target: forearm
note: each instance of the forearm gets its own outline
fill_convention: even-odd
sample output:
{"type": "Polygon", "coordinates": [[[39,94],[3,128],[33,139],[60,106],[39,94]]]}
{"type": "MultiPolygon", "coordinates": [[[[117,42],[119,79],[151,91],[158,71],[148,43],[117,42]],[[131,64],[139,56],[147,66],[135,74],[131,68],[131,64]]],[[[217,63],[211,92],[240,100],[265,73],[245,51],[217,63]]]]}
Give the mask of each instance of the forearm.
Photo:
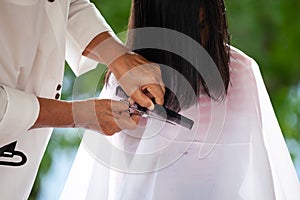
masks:
{"type": "Polygon", "coordinates": [[[31,129],[38,128],[48,128],[46,127],[63,128],[73,127],[75,126],[73,118],[72,109],[72,103],[70,102],[55,100],[37,97],[40,105],[40,110],[39,115],[36,121],[32,127],[31,128],[31,129]]]}
{"type": "Polygon", "coordinates": [[[105,32],[98,34],[89,44],[85,49],[83,53],[83,55],[99,62],[107,65],[112,72],[117,76],[117,78],[121,76],[127,72],[125,68],[120,67],[120,66],[124,66],[124,63],[119,63],[123,61],[123,59],[119,59],[121,56],[129,52],[129,51],[122,43],[117,37],[109,32],[105,32]]]}
{"type": "Polygon", "coordinates": [[[40,105],[40,112],[38,117],[35,123],[31,128],[45,128],[49,127],[58,128],[83,128],[106,134],[107,135],[111,135],[118,132],[122,129],[131,129],[135,128],[138,120],[138,118],[134,116],[130,117],[128,112],[127,112],[129,108],[128,105],[118,101],[112,101],[108,99],[90,99],[79,101],[73,101],[69,102],[49,99],[42,98],[38,98],[40,105]]]}

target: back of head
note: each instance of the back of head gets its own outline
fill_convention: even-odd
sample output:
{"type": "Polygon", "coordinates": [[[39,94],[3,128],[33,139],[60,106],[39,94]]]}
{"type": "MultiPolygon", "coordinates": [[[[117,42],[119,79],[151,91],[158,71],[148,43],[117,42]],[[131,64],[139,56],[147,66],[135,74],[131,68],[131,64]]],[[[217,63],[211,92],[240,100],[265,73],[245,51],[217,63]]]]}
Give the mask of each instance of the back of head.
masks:
{"type": "MultiPolygon", "coordinates": [[[[203,46],[215,63],[222,80],[219,84],[223,84],[224,91],[217,96],[212,94],[212,89],[208,87],[205,79],[193,65],[181,56],[167,50],[163,46],[161,49],[147,48],[140,48],[140,42],[146,40],[151,41],[151,35],[140,32],[130,32],[128,39],[129,47],[149,60],[173,69],[173,72],[164,67],[161,68],[163,79],[167,87],[167,91],[165,97],[165,106],[171,109],[179,111],[182,108],[186,108],[197,102],[200,93],[205,93],[215,100],[223,99],[226,94],[229,82],[229,37],[225,13],[225,9],[223,0],[133,0],[130,20],[129,25],[129,29],[133,30],[139,28],[150,27],[163,28],[166,30],[170,29],[182,33],[203,46]]],[[[178,38],[165,35],[161,45],[169,45],[178,43],[178,38]]],[[[182,43],[180,47],[185,51],[189,51],[190,47],[188,43],[182,43]]],[[[153,37],[158,37],[154,33],[153,37]]],[[[207,66],[202,65],[204,69],[207,66]]],[[[216,77],[209,77],[212,79],[216,77]]]]}

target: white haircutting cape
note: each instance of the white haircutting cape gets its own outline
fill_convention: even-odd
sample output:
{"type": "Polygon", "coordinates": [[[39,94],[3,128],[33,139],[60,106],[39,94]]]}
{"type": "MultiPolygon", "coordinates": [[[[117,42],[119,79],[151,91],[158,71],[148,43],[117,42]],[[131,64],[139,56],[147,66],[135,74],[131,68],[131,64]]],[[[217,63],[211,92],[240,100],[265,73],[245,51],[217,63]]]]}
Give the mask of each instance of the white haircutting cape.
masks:
{"type": "MultiPolygon", "coordinates": [[[[140,126],[135,132],[123,131],[111,137],[107,137],[91,131],[86,131],[63,192],[60,199],[136,200],[179,200],[183,199],[224,200],[300,200],[300,185],[291,159],[275,115],[258,66],[256,62],[235,48],[231,47],[231,60],[230,64],[231,76],[231,82],[226,99],[222,102],[214,102],[204,95],[199,97],[199,104],[180,113],[194,120],[195,124],[192,130],[149,119],[144,126],[140,126]]],[[[104,88],[100,96],[102,98],[118,99],[114,94],[116,86],[116,80],[112,77],[108,86],[104,88]]]]}

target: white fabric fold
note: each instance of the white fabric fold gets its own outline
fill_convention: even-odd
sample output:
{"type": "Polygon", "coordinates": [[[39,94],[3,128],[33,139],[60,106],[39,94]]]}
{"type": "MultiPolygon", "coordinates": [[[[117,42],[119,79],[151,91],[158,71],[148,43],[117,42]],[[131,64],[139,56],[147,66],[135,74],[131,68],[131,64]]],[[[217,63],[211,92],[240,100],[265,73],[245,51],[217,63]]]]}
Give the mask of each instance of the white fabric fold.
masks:
{"type": "Polygon", "coordinates": [[[6,108],[7,110],[7,97],[6,93],[3,88],[4,87],[0,86],[0,124],[5,114],[6,108]]]}
{"type": "Polygon", "coordinates": [[[89,3],[89,1],[85,0],[73,0],[70,5],[69,17],[68,21],[66,46],[67,44],[66,53],[66,59],[76,76],[78,76],[96,67],[98,63],[81,55],[86,47],[91,41],[94,37],[103,32],[107,32],[108,31],[112,34],[114,34],[112,30],[105,20],[94,5],[89,3]]]}
{"type": "Polygon", "coordinates": [[[267,152],[272,173],[276,195],[277,199],[295,199],[295,200],[300,198],[300,185],[298,182],[297,175],[295,170],[287,170],[294,168],[289,152],[287,147],[278,122],[275,114],[273,110],[271,102],[260,73],[258,65],[253,61],[253,67],[255,78],[257,82],[258,92],[258,100],[260,111],[262,123],[262,131],[264,139],[263,139],[267,152]]]}
{"type": "MultiPolygon", "coordinates": [[[[166,199],[179,200],[183,199],[230,200],[300,200],[299,182],[292,162],[257,65],[253,60],[235,48],[231,47],[231,60],[230,64],[231,76],[231,84],[225,101],[221,103],[214,103],[207,97],[203,96],[199,97],[199,104],[181,112],[196,122],[194,128],[190,131],[180,127],[162,123],[154,120],[148,121],[146,127],[142,128],[135,132],[123,131],[109,138],[98,136],[89,131],[84,136],[63,193],[62,199],[92,199],[129,200],[162,200],[166,199]],[[91,178],[89,184],[84,186],[84,190],[78,189],[74,180],[81,174],[91,178]],[[82,194],[82,191],[89,191],[83,198],[76,198],[77,194],[82,194]],[[92,170],[86,164],[86,159],[95,164],[92,170]],[[106,184],[110,186],[100,193],[99,188],[106,184]],[[107,173],[104,179],[97,175],[107,173]],[[75,191],[71,188],[76,188],[76,193],[69,191],[75,191]]],[[[101,98],[116,98],[113,93],[116,86],[114,80],[101,92],[101,98]]]]}
{"type": "MultiPolygon", "coordinates": [[[[14,151],[23,153],[26,157],[26,162],[22,165],[18,167],[0,164],[0,199],[28,199],[31,190],[41,161],[45,151],[52,132],[52,128],[45,128],[28,130],[35,122],[39,112],[39,106],[38,101],[35,96],[53,99],[57,97],[61,92],[61,87],[64,73],[65,53],[67,49],[67,58],[74,71],[77,75],[95,67],[97,63],[88,63],[84,62],[85,66],[81,68],[80,63],[83,50],[94,37],[102,32],[111,30],[93,4],[88,0],[57,0],[53,1],[27,0],[23,1],[7,0],[0,0],[0,22],[1,26],[0,35],[0,86],[3,86],[5,93],[0,94],[0,114],[4,115],[0,123],[0,148],[12,142],[17,141],[17,143],[14,151]],[[67,47],[66,46],[66,38],[68,38],[67,47]],[[7,101],[7,105],[3,102],[7,101]]],[[[20,162],[20,156],[16,155],[10,157],[2,156],[0,161],[5,161],[20,162]]],[[[2,154],[4,149],[0,149],[2,154]]]]}
{"type": "Polygon", "coordinates": [[[15,89],[4,86],[1,86],[5,92],[7,100],[7,105],[2,119],[0,123],[0,135],[1,139],[0,142],[0,146],[10,143],[16,140],[23,134],[33,125],[37,118],[39,113],[39,103],[36,97],[32,94],[28,93],[15,89]]]}

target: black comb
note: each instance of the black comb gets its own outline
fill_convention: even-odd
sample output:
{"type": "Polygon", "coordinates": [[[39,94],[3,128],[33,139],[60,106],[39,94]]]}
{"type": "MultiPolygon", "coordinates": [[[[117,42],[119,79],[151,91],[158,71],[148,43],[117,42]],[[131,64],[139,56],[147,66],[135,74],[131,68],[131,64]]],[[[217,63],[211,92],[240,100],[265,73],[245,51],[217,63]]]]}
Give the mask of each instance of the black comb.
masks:
{"type": "MultiPolygon", "coordinates": [[[[154,106],[154,110],[149,111],[163,118],[182,126],[191,130],[194,124],[194,121],[182,115],[178,114],[178,113],[163,106],[156,104],[154,106]]],[[[128,98],[128,96],[119,85],[116,89],[116,96],[126,99],[128,98]]],[[[146,112],[147,110],[149,113],[148,109],[137,104],[137,108],[142,111],[146,112]]]]}

